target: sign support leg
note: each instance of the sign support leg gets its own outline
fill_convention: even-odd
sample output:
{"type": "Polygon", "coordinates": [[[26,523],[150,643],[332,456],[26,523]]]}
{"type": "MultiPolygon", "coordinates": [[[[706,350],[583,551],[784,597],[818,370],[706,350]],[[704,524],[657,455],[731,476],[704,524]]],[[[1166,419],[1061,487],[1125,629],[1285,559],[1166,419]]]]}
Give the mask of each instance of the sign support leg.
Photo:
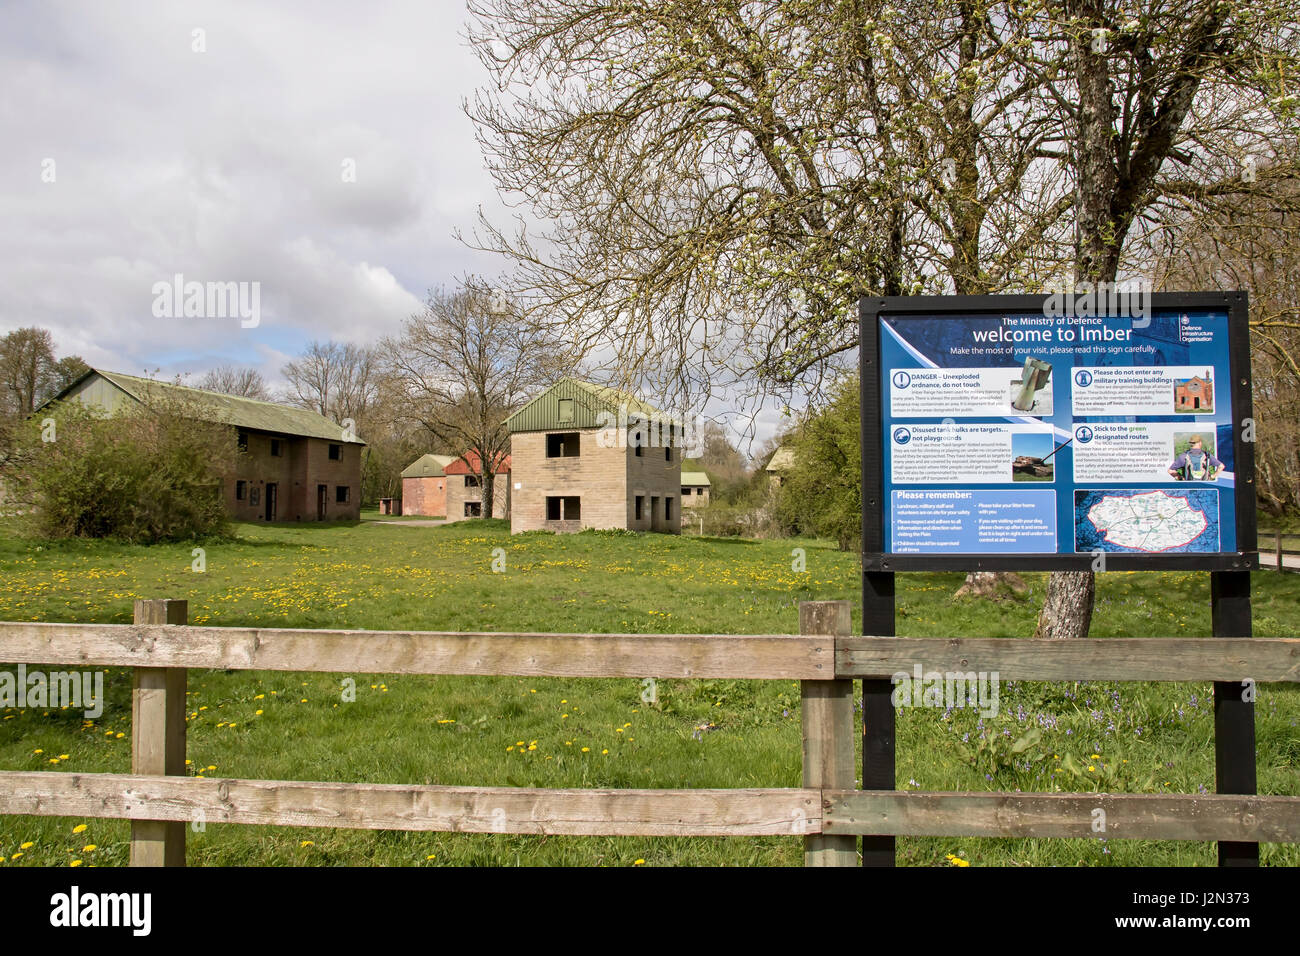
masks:
{"type": "MultiPolygon", "coordinates": [[[[1240,682],[1214,682],[1214,693],[1216,793],[1255,794],[1257,790],[1254,709],[1253,684],[1240,682]]],[[[1212,622],[1214,637],[1252,637],[1250,571],[1216,571],[1211,573],[1212,622]]],[[[1219,867],[1250,867],[1259,865],[1259,847],[1257,843],[1220,841],[1218,845],[1219,867]]]]}
{"type": "MultiPolygon", "coordinates": [[[[863,695],[863,769],[862,790],[895,790],[895,715],[891,700],[893,685],[889,679],[864,679],[862,683],[863,695]]],[[[863,608],[862,631],[865,636],[895,636],[895,573],[863,571],[863,608]]],[[[895,836],[863,836],[862,859],[864,867],[892,867],[896,865],[895,836]]]]}

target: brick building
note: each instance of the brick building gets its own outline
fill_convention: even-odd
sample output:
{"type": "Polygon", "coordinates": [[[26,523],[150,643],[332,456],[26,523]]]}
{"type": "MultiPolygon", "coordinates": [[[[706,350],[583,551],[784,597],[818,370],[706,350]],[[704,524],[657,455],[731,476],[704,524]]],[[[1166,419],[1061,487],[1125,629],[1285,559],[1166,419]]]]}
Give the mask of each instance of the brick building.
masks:
{"type": "Polygon", "coordinates": [[[407,515],[446,516],[446,477],[444,469],[456,460],[454,456],[425,454],[401,472],[402,486],[401,513],[407,515]]]}
{"type": "Polygon", "coordinates": [[[623,529],[680,533],[681,424],[634,397],[615,389],[563,378],[506,420],[511,433],[511,533],[533,530],[577,531],[586,528],[623,529]]]}
{"type": "MultiPolygon", "coordinates": [[[[446,520],[450,522],[482,516],[482,462],[477,450],[470,450],[461,457],[453,460],[445,467],[446,493],[446,520]]],[[[511,456],[499,456],[493,474],[493,497],[492,518],[510,518],[511,490],[511,456]]]]}
{"type": "Polygon", "coordinates": [[[708,506],[710,498],[711,483],[706,473],[701,471],[693,472],[682,471],[681,476],[681,502],[683,508],[696,508],[708,506]]]}
{"type": "Polygon", "coordinates": [[[786,474],[795,466],[795,457],[792,449],[785,446],[779,446],[772,455],[765,469],[769,476],[769,485],[772,490],[778,489],[782,486],[786,474]]]}
{"type": "Polygon", "coordinates": [[[364,445],[327,418],[307,410],[91,368],[49,402],[73,400],[113,413],[127,407],[168,405],[197,420],[226,424],[236,430],[240,454],[226,469],[222,482],[227,510],[234,519],[248,521],[359,520],[361,484],[361,451],[364,445]]]}
{"type": "Polygon", "coordinates": [[[1204,376],[1195,376],[1189,380],[1175,382],[1175,409],[1179,412],[1212,412],[1214,407],[1213,394],[1213,383],[1211,373],[1207,370],[1204,376]]]}

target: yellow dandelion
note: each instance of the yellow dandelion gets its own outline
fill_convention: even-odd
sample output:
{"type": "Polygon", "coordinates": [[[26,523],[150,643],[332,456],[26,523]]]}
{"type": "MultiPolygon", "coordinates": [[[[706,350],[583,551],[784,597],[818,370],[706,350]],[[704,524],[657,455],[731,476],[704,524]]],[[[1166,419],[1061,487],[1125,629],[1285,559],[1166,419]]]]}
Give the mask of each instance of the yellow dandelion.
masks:
{"type": "Polygon", "coordinates": [[[75,826],[72,831],[74,834],[84,832],[89,826],[85,824],[80,824],[75,826]]]}

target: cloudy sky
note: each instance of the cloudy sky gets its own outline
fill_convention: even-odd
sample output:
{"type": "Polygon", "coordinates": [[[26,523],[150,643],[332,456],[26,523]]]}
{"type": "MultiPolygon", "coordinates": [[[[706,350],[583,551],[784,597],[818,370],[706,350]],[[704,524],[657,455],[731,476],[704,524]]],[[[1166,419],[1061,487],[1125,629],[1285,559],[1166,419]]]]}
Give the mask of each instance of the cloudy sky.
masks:
{"type": "MultiPolygon", "coordinates": [[[[466,248],[452,233],[473,231],[480,206],[497,223],[505,218],[462,105],[488,77],[463,40],[464,0],[258,2],[4,0],[0,14],[0,333],[32,324],[52,330],[59,355],[79,354],[92,365],[123,372],[197,376],[220,363],[256,367],[273,385],[282,382],[280,367],[312,340],[373,342],[419,309],[427,290],[471,272],[490,277],[503,267],[497,258],[466,248]],[[156,284],[196,283],[258,283],[257,326],[234,317],[185,315],[183,304],[157,301],[156,284]]],[[[755,423],[760,441],[778,427],[781,413],[764,407],[755,423]]],[[[715,398],[714,416],[734,404],[715,398]]]]}
{"type": "Polygon", "coordinates": [[[33,324],[51,329],[59,350],[118,371],[200,372],[222,362],[256,366],[273,381],[285,359],[313,339],[372,341],[418,309],[427,289],[471,271],[492,275],[499,263],[458,243],[452,229],[473,229],[478,209],[501,210],[461,105],[486,76],[460,36],[465,12],[461,0],[363,4],[325,0],[297,3],[7,0],[0,12],[0,332],[33,324]],[[260,282],[260,323],[248,329],[236,318],[156,316],[154,284],[179,274],[187,281],[260,282]]]}

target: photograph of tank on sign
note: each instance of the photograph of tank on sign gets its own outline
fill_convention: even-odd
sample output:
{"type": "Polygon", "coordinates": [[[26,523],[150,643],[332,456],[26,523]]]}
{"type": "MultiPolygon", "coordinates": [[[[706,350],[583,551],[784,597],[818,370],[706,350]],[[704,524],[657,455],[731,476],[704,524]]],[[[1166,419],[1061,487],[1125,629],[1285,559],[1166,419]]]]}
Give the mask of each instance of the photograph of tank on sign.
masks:
{"type": "Polygon", "coordinates": [[[1028,414],[1039,415],[1052,415],[1052,391],[1050,387],[1051,364],[1043,360],[1031,356],[1026,358],[1020,377],[1012,380],[1010,384],[1011,403],[1013,408],[1028,414]]]}
{"type": "Polygon", "coordinates": [[[1054,457],[1057,449],[1052,432],[1015,432],[1012,437],[1012,480],[1016,482],[1054,482],[1054,457]]]}

